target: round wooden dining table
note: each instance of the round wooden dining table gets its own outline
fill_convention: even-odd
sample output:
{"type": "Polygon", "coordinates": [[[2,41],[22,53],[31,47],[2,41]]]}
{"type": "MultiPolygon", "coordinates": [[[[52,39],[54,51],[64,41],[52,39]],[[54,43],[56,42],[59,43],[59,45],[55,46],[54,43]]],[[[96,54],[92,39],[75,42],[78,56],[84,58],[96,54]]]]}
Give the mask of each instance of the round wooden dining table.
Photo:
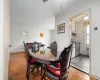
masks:
{"type": "MultiPolygon", "coordinates": [[[[50,49],[46,48],[44,53],[41,54],[41,50],[40,50],[37,52],[36,53],[32,52],[32,49],[29,49],[29,53],[31,57],[32,57],[38,62],[45,64],[51,64],[51,65],[56,63],[59,62],[59,58],[54,56],[51,52],[50,49]]],[[[59,54],[59,52],[56,53],[59,54]]]]}

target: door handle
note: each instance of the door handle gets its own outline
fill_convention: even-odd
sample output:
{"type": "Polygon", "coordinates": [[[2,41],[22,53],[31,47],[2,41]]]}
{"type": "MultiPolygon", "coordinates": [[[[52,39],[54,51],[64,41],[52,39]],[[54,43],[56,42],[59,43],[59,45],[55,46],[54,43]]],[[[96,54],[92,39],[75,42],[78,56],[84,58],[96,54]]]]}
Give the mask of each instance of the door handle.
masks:
{"type": "Polygon", "coordinates": [[[12,45],[9,45],[9,47],[12,47],[12,45]]]}

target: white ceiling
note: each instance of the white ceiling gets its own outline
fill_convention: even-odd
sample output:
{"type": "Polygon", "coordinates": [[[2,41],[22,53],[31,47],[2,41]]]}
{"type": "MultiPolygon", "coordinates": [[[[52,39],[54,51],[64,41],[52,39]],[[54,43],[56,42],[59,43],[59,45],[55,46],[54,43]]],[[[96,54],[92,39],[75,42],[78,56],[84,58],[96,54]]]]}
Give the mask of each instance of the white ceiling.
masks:
{"type": "Polygon", "coordinates": [[[55,27],[55,15],[56,15],[60,12],[66,8],[67,8],[75,2],[77,0],[49,0],[46,2],[44,4],[42,0],[11,0],[11,24],[17,24],[28,25],[33,26],[40,27],[40,24],[42,24],[41,27],[49,29],[54,29],[55,27]]]}
{"type": "Polygon", "coordinates": [[[55,16],[56,15],[58,14],[62,11],[66,9],[64,8],[68,8],[71,9],[69,8],[72,4],[73,6],[74,1],[75,2],[79,0],[49,0],[44,4],[49,7],[55,16]]]}

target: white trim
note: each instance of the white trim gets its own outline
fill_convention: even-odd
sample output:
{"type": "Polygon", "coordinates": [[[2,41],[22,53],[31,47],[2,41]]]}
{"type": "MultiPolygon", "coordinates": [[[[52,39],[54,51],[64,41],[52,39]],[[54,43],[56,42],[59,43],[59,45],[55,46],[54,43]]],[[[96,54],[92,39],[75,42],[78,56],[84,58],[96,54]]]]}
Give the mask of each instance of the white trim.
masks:
{"type": "Polygon", "coordinates": [[[100,77],[98,77],[92,74],[89,75],[93,77],[97,80],[100,80],[100,77]]]}
{"type": "Polygon", "coordinates": [[[90,29],[90,39],[89,44],[90,42],[89,47],[89,67],[90,71],[89,69],[90,74],[89,72],[90,76],[91,74],[91,9],[87,10],[89,11],[89,23],[90,27],[89,25],[90,29]]]}
{"type": "MultiPolygon", "coordinates": [[[[80,14],[76,14],[76,15],[69,18],[69,20],[77,16],[82,14],[83,13],[87,11],[89,12],[89,23],[90,27],[89,25],[90,29],[90,38],[89,51],[89,69],[90,69],[88,74],[91,75],[91,8],[89,9],[84,11],[79,13],[80,14]]],[[[70,26],[69,25],[69,27],[70,27],[70,26]]]]}

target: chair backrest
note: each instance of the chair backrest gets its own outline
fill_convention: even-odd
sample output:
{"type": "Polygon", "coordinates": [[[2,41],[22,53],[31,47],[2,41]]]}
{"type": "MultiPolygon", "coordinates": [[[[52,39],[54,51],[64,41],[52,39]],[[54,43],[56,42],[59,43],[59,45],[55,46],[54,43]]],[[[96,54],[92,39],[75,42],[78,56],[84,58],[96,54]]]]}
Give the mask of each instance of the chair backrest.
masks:
{"type": "Polygon", "coordinates": [[[30,50],[32,47],[33,43],[26,43],[26,44],[30,50]]]}
{"type": "Polygon", "coordinates": [[[24,50],[26,53],[26,49],[25,45],[26,45],[24,41],[23,42],[24,46],[24,50]]]}
{"type": "Polygon", "coordinates": [[[68,71],[67,70],[70,66],[71,59],[72,51],[72,44],[66,48],[65,47],[61,54],[59,58],[61,67],[61,73],[68,71]]]}
{"type": "Polygon", "coordinates": [[[54,42],[50,45],[51,53],[55,56],[57,56],[57,45],[56,41],[54,42]]]}
{"type": "Polygon", "coordinates": [[[27,62],[30,62],[31,58],[32,58],[29,54],[29,49],[27,45],[26,46],[25,42],[22,43],[24,43],[24,47],[27,57],[27,62]]]}
{"type": "Polygon", "coordinates": [[[35,41],[34,43],[33,41],[32,50],[34,53],[35,53],[39,51],[39,43],[35,41]]]}

